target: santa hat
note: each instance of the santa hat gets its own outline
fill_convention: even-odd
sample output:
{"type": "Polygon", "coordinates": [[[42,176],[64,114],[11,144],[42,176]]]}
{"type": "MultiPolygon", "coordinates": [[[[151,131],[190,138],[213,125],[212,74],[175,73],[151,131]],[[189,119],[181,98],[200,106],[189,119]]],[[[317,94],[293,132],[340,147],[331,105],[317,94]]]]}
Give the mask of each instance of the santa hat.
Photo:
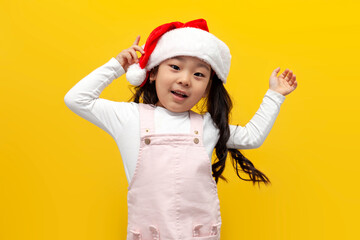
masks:
{"type": "Polygon", "coordinates": [[[150,34],[144,46],[142,46],[145,52],[139,59],[139,62],[133,64],[128,67],[126,75],[127,80],[133,85],[138,86],[143,86],[148,78],[151,69],[159,64],[163,61],[172,57],[183,55],[196,57],[208,63],[217,75],[220,80],[225,84],[230,68],[231,56],[230,51],[226,44],[209,32],[206,20],[202,19],[197,19],[185,23],[177,22],[179,21],[164,24],[154,29],[150,34]]]}

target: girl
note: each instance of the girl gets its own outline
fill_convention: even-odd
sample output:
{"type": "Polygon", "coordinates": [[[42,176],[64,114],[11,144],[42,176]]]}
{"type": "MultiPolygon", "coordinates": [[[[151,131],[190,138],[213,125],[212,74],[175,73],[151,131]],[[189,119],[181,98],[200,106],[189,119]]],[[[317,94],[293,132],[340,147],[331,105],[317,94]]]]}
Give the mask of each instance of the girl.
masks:
{"type": "Polygon", "coordinates": [[[229,152],[239,178],[268,184],[270,180],[237,150],[258,148],[264,141],[273,125],[285,96],[297,88],[296,76],[287,69],[277,78],[280,68],[275,69],[270,76],[270,86],[257,113],[245,127],[229,125],[229,115],[232,105],[229,95],[224,87],[230,68],[231,55],[227,45],[209,32],[206,21],[200,18],[186,23],[173,22],[162,25],[153,30],[142,47],[138,46],[140,36],[137,37],[133,45],[102,66],[93,71],[74,86],[65,96],[65,103],[73,112],[95,124],[110,134],[116,142],[121,153],[128,181],[128,216],[127,239],[160,240],[201,240],[220,240],[221,217],[217,188],[218,177],[227,180],[222,176],[225,166],[225,161],[229,152]],[[116,102],[99,98],[102,91],[114,80],[125,73],[129,82],[136,86],[132,102],[116,102]],[[191,110],[202,98],[204,102],[205,114],[198,114],[191,110]],[[249,175],[251,179],[240,178],[238,164],[249,175]],[[216,161],[211,166],[211,158],[215,147],[216,161]],[[140,52],[140,59],[135,52],[140,52]]]}

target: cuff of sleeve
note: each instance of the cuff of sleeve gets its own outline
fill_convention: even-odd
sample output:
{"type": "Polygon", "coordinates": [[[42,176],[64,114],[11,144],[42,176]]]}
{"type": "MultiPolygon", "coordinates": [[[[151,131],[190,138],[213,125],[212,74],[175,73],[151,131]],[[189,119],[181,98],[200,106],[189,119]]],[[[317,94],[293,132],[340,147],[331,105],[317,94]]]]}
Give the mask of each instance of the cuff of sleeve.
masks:
{"type": "Polygon", "coordinates": [[[125,71],[122,66],[119,62],[120,61],[116,60],[113,56],[108,62],[107,64],[113,69],[115,73],[115,77],[117,78],[119,77],[125,73],[125,71]]]}
{"type": "Polygon", "coordinates": [[[265,95],[269,96],[272,99],[277,102],[281,104],[283,103],[286,97],[280,93],[270,89],[268,89],[265,95]]]}

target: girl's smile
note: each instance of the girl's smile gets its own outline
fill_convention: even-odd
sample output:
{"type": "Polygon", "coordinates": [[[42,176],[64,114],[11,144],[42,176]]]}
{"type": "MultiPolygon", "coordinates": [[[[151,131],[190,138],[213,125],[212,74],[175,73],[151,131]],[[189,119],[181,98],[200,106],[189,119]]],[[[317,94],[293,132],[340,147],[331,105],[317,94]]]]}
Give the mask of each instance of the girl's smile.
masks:
{"type": "Polygon", "coordinates": [[[185,92],[178,90],[174,90],[176,91],[171,91],[171,92],[174,96],[175,101],[179,101],[180,102],[184,100],[188,97],[185,92]]]}
{"type": "Polygon", "coordinates": [[[160,64],[156,74],[150,73],[150,82],[155,81],[156,90],[159,101],[156,105],[167,109],[174,112],[182,112],[190,110],[201,98],[206,96],[210,83],[211,66],[198,58],[189,56],[177,56],[164,61],[160,64]]]}

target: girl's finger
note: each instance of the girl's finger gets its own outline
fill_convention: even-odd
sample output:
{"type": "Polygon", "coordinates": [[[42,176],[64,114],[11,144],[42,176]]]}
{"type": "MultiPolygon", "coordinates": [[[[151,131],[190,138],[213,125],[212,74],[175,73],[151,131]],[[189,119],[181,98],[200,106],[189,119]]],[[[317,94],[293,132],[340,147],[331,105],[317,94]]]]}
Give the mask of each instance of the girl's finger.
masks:
{"type": "Polygon", "coordinates": [[[285,77],[287,74],[289,70],[290,69],[285,69],[284,71],[279,77],[285,78],[285,77]]]}
{"type": "Polygon", "coordinates": [[[134,45],[138,45],[138,44],[140,40],[140,35],[138,35],[134,43],[132,44],[134,45]]]}
{"type": "Polygon", "coordinates": [[[272,75],[272,77],[276,77],[280,69],[280,67],[277,67],[277,68],[273,70],[272,75]]]}
{"type": "Polygon", "coordinates": [[[138,46],[139,45],[134,45],[133,48],[137,50],[142,54],[146,53],[145,52],[142,47],[138,46]]]}
{"type": "Polygon", "coordinates": [[[137,62],[138,62],[138,57],[134,49],[129,49],[130,54],[131,54],[134,61],[137,62]]]}
{"type": "Polygon", "coordinates": [[[132,57],[129,51],[128,53],[127,51],[126,55],[125,55],[127,59],[129,64],[133,62],[131,62],[132,58],[132,57]]]}
{"type": "Polygon", "coordinates": [[[291,70],[286,77],[285,79],[288,81],[292,79],[293,72],[291,70]]]}
{"type": "Polygon", "coordinates": [[[293,89],[296,89],[297,85],[297,81],[293,81],[295,82],[291,85],[293,89]]]}

